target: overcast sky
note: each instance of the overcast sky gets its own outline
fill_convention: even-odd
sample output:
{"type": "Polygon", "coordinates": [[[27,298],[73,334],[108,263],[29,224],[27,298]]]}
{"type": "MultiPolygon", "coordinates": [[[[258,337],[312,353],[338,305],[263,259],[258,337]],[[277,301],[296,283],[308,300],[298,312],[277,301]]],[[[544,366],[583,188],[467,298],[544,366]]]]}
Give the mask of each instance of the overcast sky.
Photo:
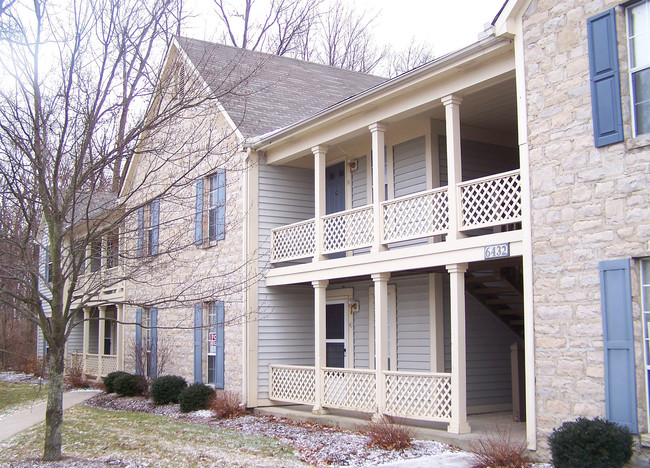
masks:
{"type": "MultiPolygon", "coordinates": [[[[379,43],[390,43],[397,49],[404,47],[409,43],[412,36],[419,40],[430,43],[436,56],[440,56],[475,42],[485,23],[491,23],[505,0],[347,0],[354,3],[359,10],[380,11],[376,24],[375,32],[379,43]]],[[[215,33],[214,5],[212,0],[186,0],[185,5],[196,12],[200,12],[183,34],[197,39],[216,40],[215,33]]]]}

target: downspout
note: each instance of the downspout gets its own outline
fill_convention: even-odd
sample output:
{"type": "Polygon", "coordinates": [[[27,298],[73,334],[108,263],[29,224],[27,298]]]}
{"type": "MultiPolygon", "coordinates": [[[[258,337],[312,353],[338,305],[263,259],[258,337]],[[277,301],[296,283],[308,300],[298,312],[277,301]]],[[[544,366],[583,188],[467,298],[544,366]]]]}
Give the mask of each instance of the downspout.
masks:
{"type": "Polygon", "coordinates": [[[248,186],[248,179],[249,175],[248,166],[251,150],[249,146],[246,150],[246,156],[244,159],[244,173],[242,186],[243,196],[243,213],[244,217],[242,243],[242,259],[244,267],[243,316],[242,339],[242,390],[241,392],[243,405],[248,406],[248,311],[249,301],[248,296],[249,292],[248,263],[248,245],[249,223],[249,216],[248,209],[249,205],[248,186]]]}
{"type": "Polygon", "coordinates": [[[523,34],[523,15],[530,1],[514,2],[513,10],[505,20],[502,31],[495,27],[497,35],[513,37],[515,60],[515,72],[517,104],[518,138],[520,165],[521,183],[523,251],[522,255],[524,302],[525,379],[526,395],[526,429],[527,445],[530,450],[537,450],[537,425],[535,367],[535,343],[534,320],[533,281],[532,230],[530,168],[528,134],[527,96],[524,41],[523,34]]]}

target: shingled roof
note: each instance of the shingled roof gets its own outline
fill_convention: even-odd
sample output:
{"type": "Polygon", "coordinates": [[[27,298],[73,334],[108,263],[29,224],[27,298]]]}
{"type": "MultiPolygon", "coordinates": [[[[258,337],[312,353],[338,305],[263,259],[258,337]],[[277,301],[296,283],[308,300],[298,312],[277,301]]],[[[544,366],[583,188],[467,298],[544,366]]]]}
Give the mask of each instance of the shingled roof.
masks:
{"type": "Polygon", "coordinates": [[[311,116],[322,110],[385,81],[385,78],[281,56],[263,53],[177,36],[179,45],[218,98],[224,109],[235,123],[244,137],[250,137],[270,132],[311,116]]]}

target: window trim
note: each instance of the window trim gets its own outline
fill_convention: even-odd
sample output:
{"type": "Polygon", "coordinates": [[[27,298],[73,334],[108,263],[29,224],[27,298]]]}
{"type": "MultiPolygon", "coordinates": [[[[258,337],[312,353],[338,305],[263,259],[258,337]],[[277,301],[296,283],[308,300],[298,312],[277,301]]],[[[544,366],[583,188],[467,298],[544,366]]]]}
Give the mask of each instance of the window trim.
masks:
{"type": "MultiPolygon", "coordinates": [[[[636,73],[641,72],[646,70],[650,70],[650,56],[648,59],[647,65],[642,67],[632,67],[632,40],[630,28],[631,18],[631,10],[638,7],[642,4],[646,4],[648,9],[648,25],[648,34],[650,34],[650,0],[635,0],[637,1],[624,3],[625,11],[626,40],[628,75],[630,102],[632,136],[635,138],[642,135],[648,135],[650,132],[639,133],[638,130],[634,81],[633,77],[636,73]]],[[[646,124],[650,127],[650,121],[646,124]]]]}
{"type": "Polygon", "coordinates": [[[226,238],[227,174],[225,169],[220,169],[196,180],[194,227],[194,244],[199,247],[209,247],[226,238]]]}

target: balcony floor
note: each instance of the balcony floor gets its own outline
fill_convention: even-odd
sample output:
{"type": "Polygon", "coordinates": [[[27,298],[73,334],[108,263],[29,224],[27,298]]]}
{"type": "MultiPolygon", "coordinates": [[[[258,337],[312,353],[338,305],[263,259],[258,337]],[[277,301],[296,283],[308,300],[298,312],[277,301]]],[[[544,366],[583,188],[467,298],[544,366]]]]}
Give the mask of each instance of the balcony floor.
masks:
{"type": "MultiPolygon", "coordinates": [[[[469,415],[468,419],[472,432],[468,434],[452,434],[446,431],[447,424],[408,420],[409,424],[414,430],[416,439],[423,440],[431,440],[456,446],[464,450],[469,450],[472,442],[484,437],[488,434],[496,432],[497,428],[501,430],[506,429],[512,432],[513,440],[526,440],[526,423],[513,421],[511,412],[499,412],[473,415],[469,415]]],[[[257,414],[267,415],[332,426],[350,430],[358,430],[364,426],[364,416],[369,418],[368,414],[343,410],[331,409],[328,415],[315,415],[311,413],[312,406],[302,405],[288,405],[286,406],[258,407],[253,411],[257,414]]]]}

